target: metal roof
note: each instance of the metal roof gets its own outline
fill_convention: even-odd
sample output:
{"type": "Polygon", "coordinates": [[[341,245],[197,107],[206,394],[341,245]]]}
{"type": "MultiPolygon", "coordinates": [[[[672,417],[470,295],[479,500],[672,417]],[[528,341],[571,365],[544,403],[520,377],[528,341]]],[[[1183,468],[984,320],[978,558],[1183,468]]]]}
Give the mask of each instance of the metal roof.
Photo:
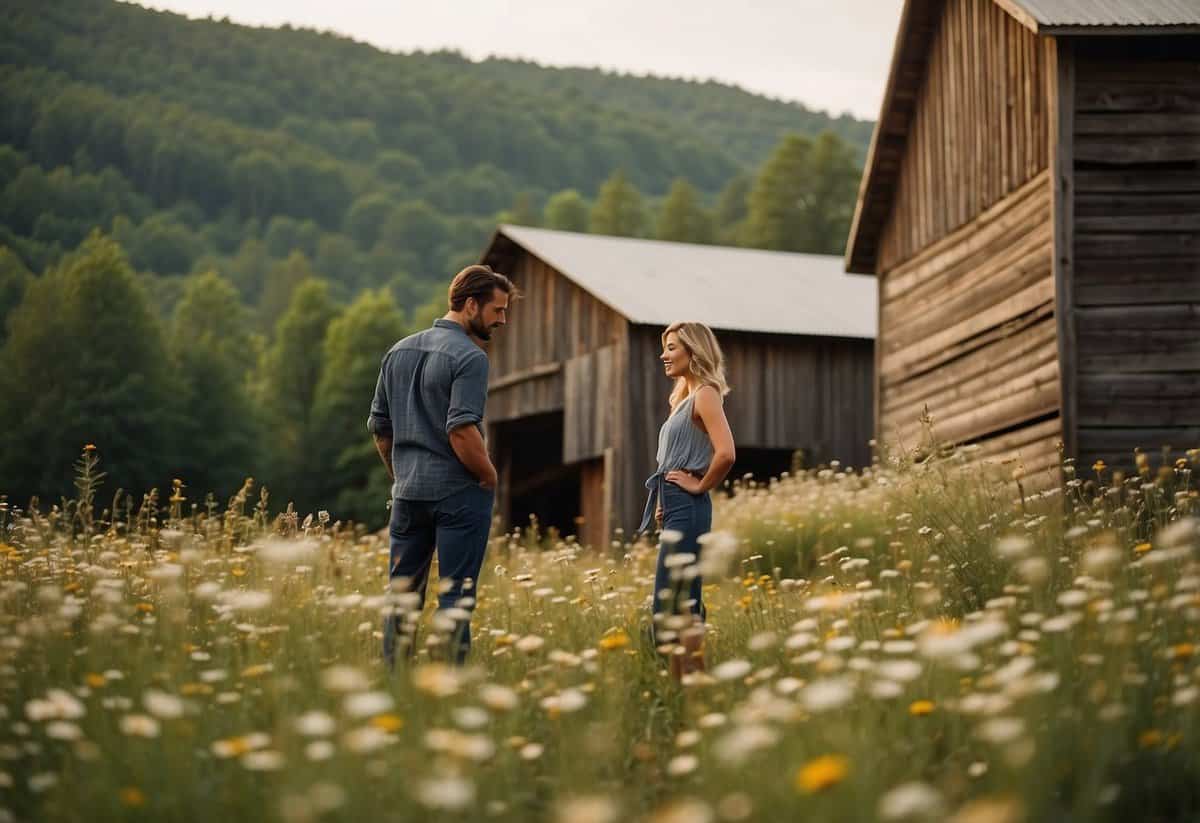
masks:
{"type": "MultiPolygon", "coordinates": [[[[1200,0],[1007,0],[1011,5],[1028,15],[1036,25],[1035,30],[1046,34],[1056,30],[1083,28],[1085,34],[1087,27],[1164,27],[1200,25],[1200,0]]],[[[1029,21],[1021,20],[1028,26],[1029,21]]]]}
{"type": "Polygon", "coordinates": [[[483,260],[497,255],[506,238],[549,265],[633,323],[665,326],[679,320],[697,321],[721,330],[874,339],[876,331],[876,280],[872,277],[845,273],[839,256],[792,253],[604,236],[509,225],[500,226],[483,260]]]}

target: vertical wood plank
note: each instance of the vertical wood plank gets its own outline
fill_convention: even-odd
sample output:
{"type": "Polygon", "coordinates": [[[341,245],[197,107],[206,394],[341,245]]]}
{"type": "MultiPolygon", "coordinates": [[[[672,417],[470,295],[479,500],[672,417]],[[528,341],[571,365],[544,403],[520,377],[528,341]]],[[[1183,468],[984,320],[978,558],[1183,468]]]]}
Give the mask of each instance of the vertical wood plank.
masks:
{"type": "Polygon", "coordinates": [[[1077,449],[1076,341],[1073,292],[1074,226],[1074,114],[1075,72],[1072,44],[1068,38],[1057,38],[1054,53],[1054,72],[1055,80],[1051,105],[1051,131],[1050,140],[1054,226],[1053,266],[1055,286],[1055,305],[1060,373],[1059,390],[1063,440],[1068,456],[1076,456],[1077,449]]]}

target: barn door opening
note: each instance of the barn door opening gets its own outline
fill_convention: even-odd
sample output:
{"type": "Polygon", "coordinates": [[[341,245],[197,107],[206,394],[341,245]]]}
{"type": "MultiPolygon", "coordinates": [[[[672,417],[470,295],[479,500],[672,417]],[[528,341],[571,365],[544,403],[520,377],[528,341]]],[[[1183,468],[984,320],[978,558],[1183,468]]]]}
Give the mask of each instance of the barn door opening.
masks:
{"type": "Polygon", "coordinates": [[[543,536],[552,530],[560,537],[575,535],[581,543],[596,545],[606,539],[607,513],[605,459],[599,458],[563,464],[563,413],[554,412],[501,423],[495,429],[497,440],[496,448],[501,477],[499,493],[501,516],[506,518],[508,530],[528,528],[535,517],[543,536]]]}
{"type": "Polygon", "coordinates": [[[737,459],[733,468],[728,475],[730,481],[742,480],[746,475],[751,475],[754,481],[762,483],[778,477],[784,472],[791,472],[795,467],[794,463],[798,454],[790,449],[766,448],[747,448],[739,446],[737,450],[737,459]]]}

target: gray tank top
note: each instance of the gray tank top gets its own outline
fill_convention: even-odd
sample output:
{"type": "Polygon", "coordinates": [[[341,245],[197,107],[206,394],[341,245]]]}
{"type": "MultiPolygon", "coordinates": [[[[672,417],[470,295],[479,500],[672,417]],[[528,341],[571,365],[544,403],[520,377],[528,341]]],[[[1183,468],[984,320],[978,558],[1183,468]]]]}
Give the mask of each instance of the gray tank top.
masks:
{"type": "Polygon", "coordinates": [[[713,456],[712,444],[707,434],[692,421],[695,394],[686,398],[672,413],[660,429],[657,456],[657,470],[659,474],[674,470],[680,470],[703,473],[707,472],[713,456]]]}

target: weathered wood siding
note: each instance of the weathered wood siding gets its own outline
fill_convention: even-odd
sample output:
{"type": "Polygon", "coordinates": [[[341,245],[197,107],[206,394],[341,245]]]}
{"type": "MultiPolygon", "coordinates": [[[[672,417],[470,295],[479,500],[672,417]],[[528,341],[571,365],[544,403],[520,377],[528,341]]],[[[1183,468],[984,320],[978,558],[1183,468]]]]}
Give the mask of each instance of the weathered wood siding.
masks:
{"type": "Polygon", "coordinates": [[[489,393],[487,419],[494,423],[564,408],[564,364],[573,358],[619,342],[626,326],[624,318],[588,294],[536,257],[523,252],[506,272],[524,293],[524,298],[515,304],[510,317],[511,325],[496,334],[489,348],[491,361],[489,379],[492,388],[489,393]]]}
{"type": "Polygon", "coordinates": [[[881,276],[877,393],[879,435],[887,442],[910,448],[922,443],[922,414],[929,409],[937,437],[944,442],[977,443],[988,456],[1019,455],[1028,472],[1040,472],[1057,462],[1059,379],[1051,258],[1053,225],[1048,173],[1042,172],[973,220],[881,276]]]}
{"type": "Polygon", "coordinates": [[[618,437],[619,412],[625,397],[624,365],[621,346],[611,344],[566,361],[564,372],[565,409],[563,451],[564,462],[570,463],[603,455],[605,449],[615,445],[618,437]]]}
{"type": "MultiPolygon", "coordinates": [[[[869,465],[872,410],[873,341],[727,332],[716,333],[726,359],[727,377],[733,390],[726,400],[726,413],[738,447],[804,450],[810,464],[837,458],[845,465],[869,465]]],[[[662,327],[631,326],[629,339],[627,436],[623,440],[626,495],[622,504],[626,528],[636,527],[645,499],[644,479],[654,471],[658,431],[669,413],[668,398],[671,386],[660,365],[662,327]]]]}
{"type": "Polygon", "coordinates": [[[1101,458],[1111,465],[1129,465],[1135,446],[1155,455],[1164,444],[1180,450],[1200,447],[1200,59],[1200,36],[1084,39],[1073,44],[1074,80],[1072,114],[1074,188],[1072,309],[1076,350],[1068,362],[1075,370],[1078,459],[1084,467],[1101,458]]]}
{"type": "Polygon", "coordinates": [[[1037,37],[990,0],[946,0],[940,22],[932,37],[922,80],[908,125],[896,180],[890,215],[880,237],[876,271],[884,273],[970,221],[1046,169],[1048,154],[1048,126],[1047,85],[1053,80],[1048,70],[1054,43],[1037,37]]]}

